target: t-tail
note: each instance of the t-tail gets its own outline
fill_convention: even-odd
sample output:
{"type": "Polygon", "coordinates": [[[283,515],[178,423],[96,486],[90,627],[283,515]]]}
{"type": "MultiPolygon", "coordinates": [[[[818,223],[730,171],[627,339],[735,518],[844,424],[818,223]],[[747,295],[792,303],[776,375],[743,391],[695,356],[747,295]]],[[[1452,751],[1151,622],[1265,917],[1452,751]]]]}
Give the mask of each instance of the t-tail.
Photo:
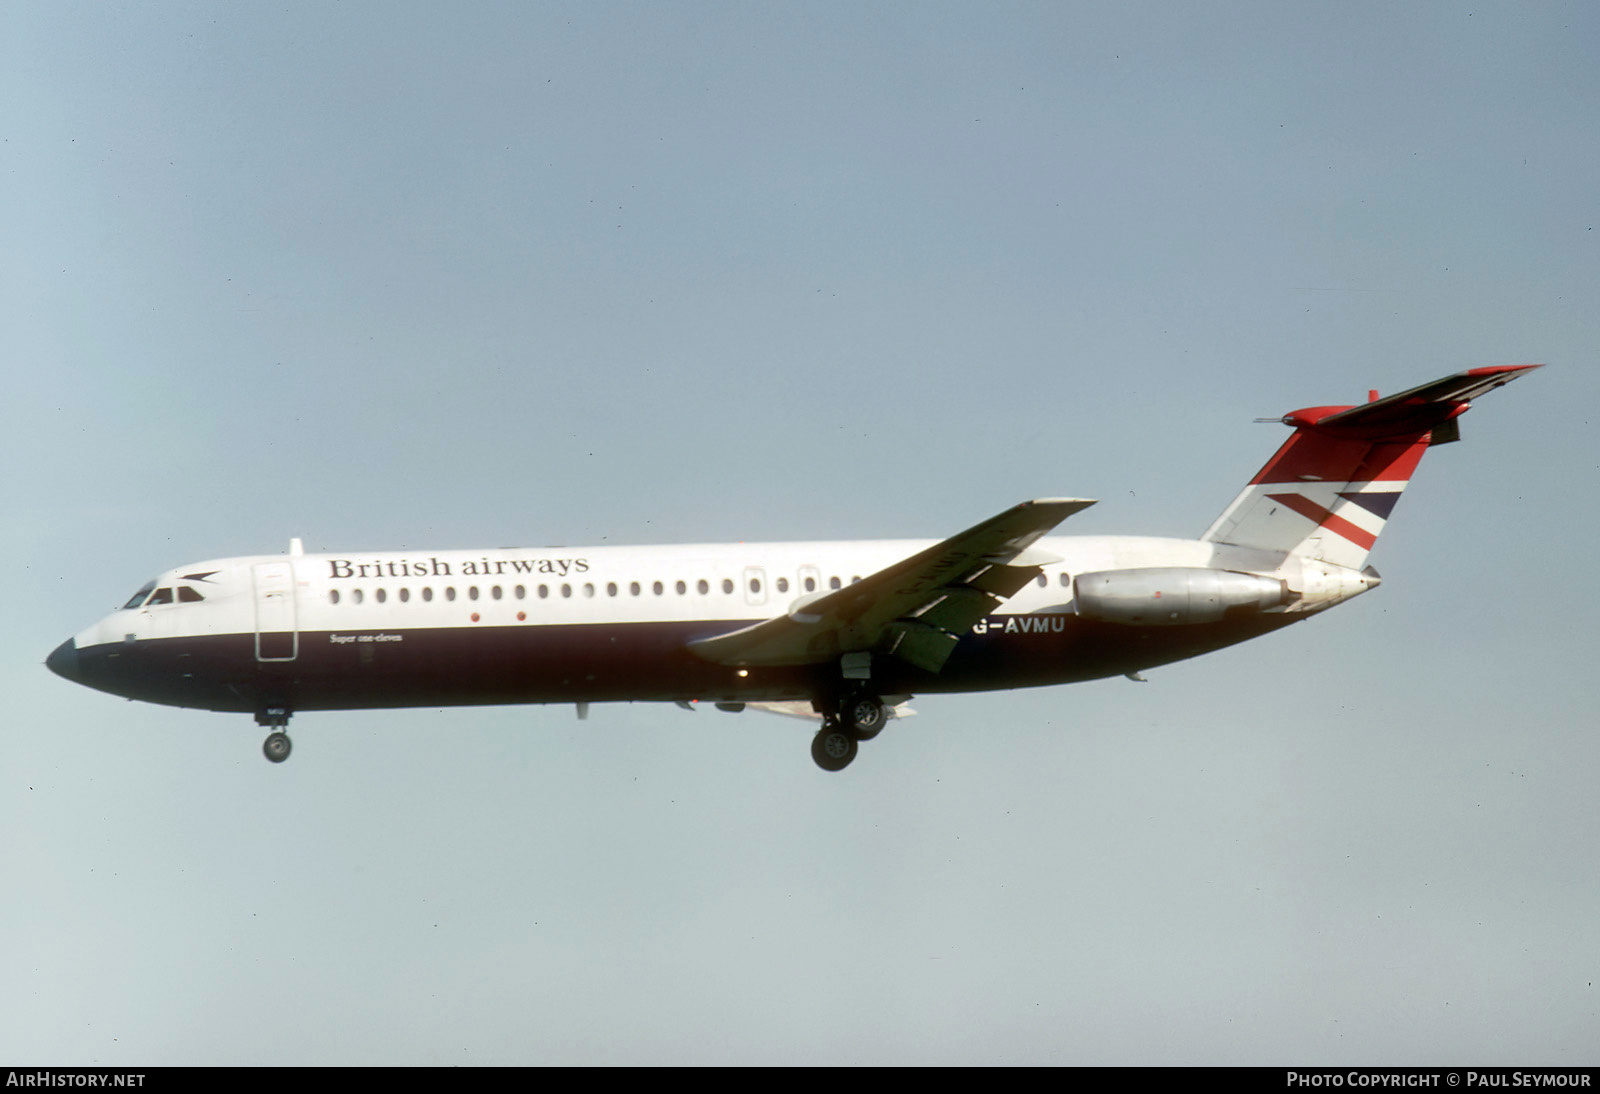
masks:
{"type": "Polygon", "coordinates": [[[1400,393],[1355,406],[1321,406],[1292,411],[1280,420],[1296,430],[1201,538],[1205,540],[1291,554],[1360,570],[1427,448],[1460,439],[1457,420],[1474,399],[1540,365],[1515,365],[1472,369],[1400,393]]]}

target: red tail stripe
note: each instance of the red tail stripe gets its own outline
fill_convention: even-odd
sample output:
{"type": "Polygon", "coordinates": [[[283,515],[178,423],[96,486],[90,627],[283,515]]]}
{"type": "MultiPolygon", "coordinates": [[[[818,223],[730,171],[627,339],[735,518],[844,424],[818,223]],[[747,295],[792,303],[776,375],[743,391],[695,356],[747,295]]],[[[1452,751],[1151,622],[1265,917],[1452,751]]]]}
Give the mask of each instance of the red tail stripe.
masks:
{"type": "Polygon", "coordinates": [[[1297,430],[1253,479],[1253,484],[1276,483],[1295,483],[1311,480],[1331,482],[1409,481],[1427,448],[1426,432],[1413,440],[1372,442],[1368,440],[1335,437],[1297,430]]]}
{"type": "Polygon", "coordinates": [[[1268,499],[1279,502],[1293,511],[1311,520],[1320,527],[1325,527],[1367,550],[1371,549],[1376,541],[1376,535],[1335,514],[1301,494],[1267,494],[1268,499]]]}

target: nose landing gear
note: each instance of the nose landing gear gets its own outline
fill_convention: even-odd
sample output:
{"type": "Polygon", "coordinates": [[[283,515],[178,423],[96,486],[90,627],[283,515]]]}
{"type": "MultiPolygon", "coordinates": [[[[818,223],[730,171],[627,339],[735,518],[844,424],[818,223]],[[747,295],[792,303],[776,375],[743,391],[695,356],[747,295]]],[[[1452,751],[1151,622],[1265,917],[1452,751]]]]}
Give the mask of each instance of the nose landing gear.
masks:
{"type": "Polygon", "coordinates": [[[274,763],[283,763],[289,756],[293,745],[287,734],[280,731],[275,731],[267,736],[263,745],[263,752],[267,759],[274,763]]]}
{"type": "Polygon", "coordinates": [[[283,763],[289,756],[292,749],[292,741],[285,732],[291,713],[287,708],[269,708],[256,714],[255,718],[258,725],[267,726],[272,729],[263,744],[263,755],[272,763],[283,763]]]}

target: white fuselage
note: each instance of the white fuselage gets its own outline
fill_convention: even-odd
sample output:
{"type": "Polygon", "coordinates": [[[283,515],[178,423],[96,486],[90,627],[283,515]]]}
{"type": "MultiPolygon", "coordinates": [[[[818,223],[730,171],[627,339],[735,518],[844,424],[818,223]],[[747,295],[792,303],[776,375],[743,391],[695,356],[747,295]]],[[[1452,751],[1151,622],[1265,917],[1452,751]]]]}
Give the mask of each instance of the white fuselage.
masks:
{"type": "MultiPolygon", "coordinates": [[[[775,616],[810,594],[839,588],[932,545],[931,539],[387,552],[249,556],[192,563],[166,572],[150,584],[157,588],[192,587],[205,598],[195,602],[172,600],[114,612],[74,636],[80,650],[137,639],[255,633],[258,625],[257,568],[287,565],[293,574],[292,618],[297,632],[398,631],[481,626],[621,625],[670,622],[733,623],[775,616]],[[203,582],[184,582],[182,575],[209,571],[203,582]]],[[[1072,611],[1072,577],[1084,572],[1177,566],[1245,571],[1286,579],[1298,592],[1309,572],[1300,559],[1200,541],[1150,537],[1084,536],[1042,538],[1037,548],[1060,559],[998,609],[996,616],[1072,611]]],[[[1366,588],[1318,580],[1315,603],[1297,602],[1289,612],[1326,607],[1366,588]]]]}
{"type": "MultiPolygon", "coordinates": [[[[74,638],[79,682],[136,698],[215,710],[307,709],[506,702],[715,699],[721,701],[806,699],[827,686],[832,666],[741,669],[704,662],[686,651],[686,643],[784,614],[797,604],[859,580],[931,546],[934,540],[859,541],[299,554],[234,558],[189,564],[161,574],[142,603],[113,612],[74,638]]],[[[1328,575],[1297,558],[1194,540],[1112,536],[1062,537],[1039,539],[1040,573],[965,635],[947,667],[934,674],[883,664],[881,692],[977,690],[1063,682],[1131,672],[1245,640],[1366,589],[1358,574],[1328,575]],[[1073,580],[1079,573],[1177,567],[1240,571],[1280,578],[1297,594],[1292,603],[1227,626],[1140,628],[1093,623],[1075,617],[1073,580]]]]}

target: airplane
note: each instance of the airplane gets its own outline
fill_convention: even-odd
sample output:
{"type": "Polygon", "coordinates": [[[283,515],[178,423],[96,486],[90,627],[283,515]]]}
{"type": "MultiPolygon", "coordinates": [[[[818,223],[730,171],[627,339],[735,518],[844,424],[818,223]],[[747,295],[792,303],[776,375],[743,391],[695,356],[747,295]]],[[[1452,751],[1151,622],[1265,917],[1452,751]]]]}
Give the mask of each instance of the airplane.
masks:
{"type": "Polygon", "coordinates": [[[327,710],[526,703],[574,703],[583,718],[597,701],[657,701],[807,714],[819,723],[810,752],[822,770],[840,771],[918,694],[987,691],[1125,676],[1263,636],[1367,592],[1381,581],[1366,559],[1426,449],[1460,439],[1458,419],[1474,399],[1541,365],[1479,367],[1363,404],[1307,407],[1280,418],[1294,432],[1199,539],[1114,536],[1047,537],[1061,521],[1095,503],[1078,497],[1028,500],[940,542],[893,540],[306,554],[296,538],[287,553],[187,563],[143,584],[124,605],[51,651],[46,666],[67,680],[126,698],[174,706],[255,714],[267,759],[281,764],[293,747],[285,731],[292,713],[327,710]]]}

